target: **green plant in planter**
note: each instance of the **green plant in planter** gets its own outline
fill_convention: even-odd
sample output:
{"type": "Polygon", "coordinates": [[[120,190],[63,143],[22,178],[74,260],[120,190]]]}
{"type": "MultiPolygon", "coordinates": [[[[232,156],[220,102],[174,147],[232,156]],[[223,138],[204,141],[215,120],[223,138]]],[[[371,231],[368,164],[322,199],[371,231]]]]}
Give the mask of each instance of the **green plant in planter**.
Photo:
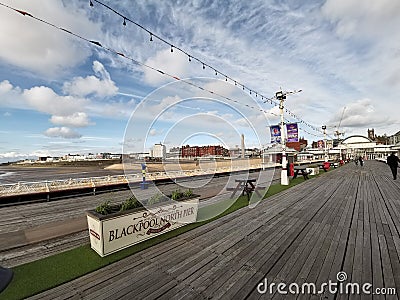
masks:
{"type": "Polygon", "coordinates": [[[133,196],[129,198],[124,202],[123,202],[120,208],[120,211],[123,211],[132,209],[140,207],[142,207],[142,204],[133,196]]]}
{"type": "Polygon", "coordinates": [[[190,189],[187,190],[183,193],[184,197],[191,197],[193,195],[193,191],[190,189]]]}
{"type": "Polygon", "coordinates": [[[171,199],[174,200],[178,200],[183,197],[183,193],[178,189],[174,191],[173,191],[171,195],[171,199]]]}
{"type": "Polygon", "coordinates": [[[192,190],[190,189],[187,190],[183,192],[179,190],[176,190],[172,192],[171,197],[172,200],[180,200],[182,198],[188,198],[194,195],[192,190]]]}
{"type": "Polygon", "coordinates": [[[152,205],[163,202],[169,200],[167,199],[169,198],[164,195],[160,193],[158,193],[154,195],[148,200],[148,205],[152,205]]]}
{"type": "Polygon", "coordinates": [[[110,206],[110,201],[105,201],[95,208],[95,211],[100,214],[105,215],[111,213],[112,209],[111,204],[110,206]]]}

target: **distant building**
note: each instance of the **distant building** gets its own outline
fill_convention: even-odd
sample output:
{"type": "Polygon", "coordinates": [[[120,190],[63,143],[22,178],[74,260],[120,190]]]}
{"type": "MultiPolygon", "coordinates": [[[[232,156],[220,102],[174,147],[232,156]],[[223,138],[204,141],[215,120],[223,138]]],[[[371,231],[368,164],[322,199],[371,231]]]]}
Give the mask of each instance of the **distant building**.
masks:
{"type": "Polygon", "coordinates": [[[389,144],[390,144],[394,145],[399,143],[400,141],[400,131],[397,132],[397,133],[391,136],[389,136],[389,144]]]}
{"type": "MultiPolygon", "coordinates": [[[[268,164],[277,164],[281,163],[282,159],[282,145],[280,144],[274,144],[271,146],[263,149],[261,155],[263,158],[263,163],[268,164]]],[[[289,147],[286,147],[286,152],[288,163],[292,163],[295,161],[295,157],[297,153],[298,152],[294,149],[289,147]]]]}
{"type": "Polygon", "coordinates": [[[160,143],[154,145],[151,151],[151,157],[154,158],[165,160],[166,156],[166,146],[160,143]]]}
{"type": "Polygon", "coordinates": [[[367,137],[359,135],[353,135],[355,136],[350,136],[345,139],[338,145],[337,149],[340,150],[340,155],[341,159],[353,159],[357,157],[361,156],[365,159],[370,159],[385,158],[389,155],[391,151],[392,145],[379,144],[375,141],[373,141],[367,137]]]}
{"type": "Polygon", "coordinates": [[[374,129],[368,129],[368,138],[372,141],[377,143],[378,144],[389,145],[387,144],[392,144],[394,143],[390,143],[389,137],[385,134],[381,136],[376,135],[374,131],[374,129]]]}
{"type": "Polygon", "coordinates": [[[181,148],[177,147],[173,147],[171,148],[170,148],[168,153],[166,154],[166,158],[169,159],[179,159],[180,156],[181,158],[181,148]]]}
{"type": "Polygon", "coordinates": [[[375,140],[375,136],[374,129],[368,129],[367,131],[368,135],[367,135],[370,140],[373,141],[375,140]]]}
{"type": "Polygon", "coordinates": [[[49,156],[40,156],[42,157],[38,157],[38,162],[49,162],[51,157],[49,156]]]}
{"type": "Polygon", "coordinates": [[[308,145],[308,141],[303,138],[302,138],[297,142],[287,142],[286,145],[288,147],[294,149],[299,152],[304,150],[307,146],[308,145]]]}
{"type": "Polygon", "coordinates": [[[236,145],[236,146],[229,149],[229,156],[233,158],[240,157],[241,155],[241,147],[240,149],[238,145],[236,145]]]}
{"type": "Polygon", "coordinates": [[[181,147],[181,157],[184,158],[192,158],[210,156],[214,157],[217,156],[229,156],[229,151],[223,147],[219,145],[215,146],[193,146],[187,145],[181,147]]]}

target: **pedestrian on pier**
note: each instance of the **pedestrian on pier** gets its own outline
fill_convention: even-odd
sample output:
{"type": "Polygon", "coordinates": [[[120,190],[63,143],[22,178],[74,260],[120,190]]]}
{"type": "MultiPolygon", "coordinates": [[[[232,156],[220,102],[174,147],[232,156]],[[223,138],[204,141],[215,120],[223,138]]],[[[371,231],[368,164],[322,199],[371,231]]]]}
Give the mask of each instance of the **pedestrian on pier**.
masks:
{"type": "Polygon", "coordinates": [[[387,157],[387,163],[389,166],[391,170],[393,175],[393,179],[396,180],[397,176],[397,170],[399,162],[400,162],[399,157],[398,158],[395,154],[395,152],[392,152],[390,156],[387,157]]]}
{"type": "Polygon", "coordinates": [[[362,167],[364,162],[362,157],[360,156],[358,159],[360,163],[361,168],[362,167]]]}
{"type": "Polygon", "coordinates": [[[358,158],[355,158],[354,161],[356,166],[358,166],[358,158]]]}

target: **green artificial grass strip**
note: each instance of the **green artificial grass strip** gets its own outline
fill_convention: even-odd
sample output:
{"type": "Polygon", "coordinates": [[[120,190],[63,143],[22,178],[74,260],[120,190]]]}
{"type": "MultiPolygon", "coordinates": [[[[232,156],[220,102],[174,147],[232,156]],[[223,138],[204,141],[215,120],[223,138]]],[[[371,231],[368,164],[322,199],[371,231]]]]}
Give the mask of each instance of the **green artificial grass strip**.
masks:
{"type": "MultiPolygon", "coordinates": [[[[14,278],[8,287],[0,295],[0,299],[22,299],[52,288],[77,278],[120,260],[183,233],[220,218],[248,205],[247,196],[241,196],[230,206],[217,216],[210,219],[181,227],[174,230],[132,246],[115,253],[102,258],[88,245],[84,245],[55,255],[22,265],[13,268],[14,274],[14,278]]],[[[227,200],[215,204],[200,208],[198,212],[198,219],[201,220],[206,218],[216,211],[220,211],[230,202],[227,200]]],[[[304,181],[302,177],[290,180],[289,186],[282,186],[279,184],[271,185],[269,188],[265,198],[269,197],[287,189],[304,181]]]]}

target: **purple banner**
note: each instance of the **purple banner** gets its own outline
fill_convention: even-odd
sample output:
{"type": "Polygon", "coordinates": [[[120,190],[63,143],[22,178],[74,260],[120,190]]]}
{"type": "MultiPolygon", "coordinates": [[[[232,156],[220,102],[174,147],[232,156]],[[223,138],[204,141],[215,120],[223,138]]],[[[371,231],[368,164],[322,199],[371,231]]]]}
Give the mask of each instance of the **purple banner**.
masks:
{"type": "Polygon", "coordinates": [[[296,123],[288,123],[287,125],[286,123],[287,133],[287,142],[298,142],[298,124],[296,123]]]}
{"type": "Polygon", "coordinates": [[[271,139],[271,143],[280,143],[281,141],[281,137],[280,126],[278,125],[273,125],[275,126],[270,126],[271,139]]]}

